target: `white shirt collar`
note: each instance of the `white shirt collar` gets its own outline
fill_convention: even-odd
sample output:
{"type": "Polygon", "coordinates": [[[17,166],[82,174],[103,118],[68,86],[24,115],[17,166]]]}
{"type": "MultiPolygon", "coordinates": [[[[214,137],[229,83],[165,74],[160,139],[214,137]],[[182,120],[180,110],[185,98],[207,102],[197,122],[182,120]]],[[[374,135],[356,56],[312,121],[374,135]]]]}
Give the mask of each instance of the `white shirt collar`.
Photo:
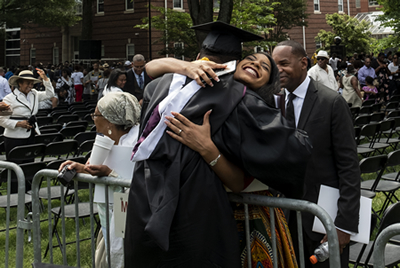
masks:
{"type": "MultiPolygon", "coordinates": [[[[297,98],[301,98],[304,99],[306,95],[309,84],[311,80],[310,80],[309,76],[306,76],[306,77],[302,83],[294,90],[293,94],[295,94],[297,98]]],[[[285,88],[285,101],[286,101],[290,92],[285,88]]]]}

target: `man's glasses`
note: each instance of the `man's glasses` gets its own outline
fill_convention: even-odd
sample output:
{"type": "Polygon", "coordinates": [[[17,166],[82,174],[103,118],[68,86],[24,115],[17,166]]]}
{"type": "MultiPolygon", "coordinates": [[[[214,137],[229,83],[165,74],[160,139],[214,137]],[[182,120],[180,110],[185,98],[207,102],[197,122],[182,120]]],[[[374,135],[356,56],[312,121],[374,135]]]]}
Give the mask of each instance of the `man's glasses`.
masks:
{"type": "Polygon", "coordinates": [[[324,60],[327,58],[323,58],[319,57],[318,59],[317,57],[317,61],[324,60]]]}

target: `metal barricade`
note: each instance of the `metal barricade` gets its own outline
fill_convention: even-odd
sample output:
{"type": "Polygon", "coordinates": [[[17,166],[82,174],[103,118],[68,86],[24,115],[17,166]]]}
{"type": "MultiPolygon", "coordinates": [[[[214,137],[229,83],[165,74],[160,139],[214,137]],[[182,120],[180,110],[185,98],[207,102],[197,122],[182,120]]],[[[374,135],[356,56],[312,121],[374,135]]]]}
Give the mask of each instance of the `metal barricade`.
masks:
{"type": "MultiPolygon", "coordinates": [[[[17,213],[16,240],[16,257],[15,268],[23,268],[23,258],[20,256],[23,256],[24,234],[24,229],[30,229],[31,225],[25,219],[25,178],[24,174],[22,170],[17,164],[10,162],[4,161],[0,161],[0,168],[7,169],[7,206],[6,210],[5,249],[5,258],[4,262],[6,268],[9,266],[9,259],[10,245],[9,241],[10,221],[10,215],[11,193],[11,170],[16,174],[18,182],[18,191],[17,202],[18,206],[17,213]]],[[[1,262],[4,260],[0,260],[1,262]]]]}
{"type": "MultiPolygon", "coordinates": [[[[250,194],[230,194],[230,201],[238,203],[245,203],[245,211],[246,245],[248,254],[248,262],[247,267],[251,267],[251,258],[249,224],[249,220],[247,206],[249,204],[253,205],[266,206],[270,208],[271,222],[271,229],[275,229],[273,208],[283,208],[297,211],[297,224],[300,254],[299,259],[300,267],[305,267],[303,247],[301,212],[307,212],[311,213],[319,218],[323,224],[326,230],[329,242],[329,248],[330,258],[329,256],[330,267],[336,267],[340,268],[340,262],[339,247],[336,229],[333,221],[325,210],[313,203],[307,201],[284,198],[280,198],[250,194]]],[[[274,256],[277,256],[276,251],[276,236],[275,232],[271,232],[272,236],[273,252],[274,256]]],[[[274,260],[274,268],[278,268],[277,257],[274,260]]]]}
{"type": "Polygon", "coordinates": [[[385,257],[384,255],[385,251],[385,247],[386,245],[392,237],[396,235],[400,235],[400,223],[398,223],[389,226],[382,231],[376,239],[374,250],[373,252],[374,268],[384,268],[385,266],[385,257]]]}
{"type": "MultiPolygon", "coordinates": [[[[298,230],[301,230],[301,212],[308,212],[317,216],[324,225],[328,235],[330,255],[329,261],[331,267],[340,267],[339,248],[336,230],[333,221],[325,211],[316,204],[305,201],[283,198],[277,198],[273,197],[248,194],[229,194],[230,201],[245,204],[245,211],[248,204],[264,206],[268,206],[271,211],[271,228],[274,229],[274,217],[273,208],[285,208],[297,211],[298,225],[298,230]]],[[[39,189],[42,176],[47,182],[48,187],[50,187],[50,179],[56,177],[58,173],[56,170],[51,170],[45,169],[37,173],[34,178],[32,185],[33,225],[34,259],[34,263],[42,263],[42,258],[40,212],[39,189]]],[[[85,174],[78,174],[74,179],[74,188],[77,194],[78,189],[77,185],[79,181],[89,183],[90,203],[90,207],[91,215],[90,219],[91,239],[91,260],[93,260],[91,266],[96,267],[94,262],[95,256],[94,229],[93,201],[92,190],[94,184],[105,184],[105,204],[109,203],[108,189],[108,186],[115,186],[130,187],[130,181],[113,178],[112,179],[95,177],[85,174]]],[[[65,229],[65,224],[64,197],[62,194],[61,203],[62,239],[61,244],[63,252],[66,252],[65,229]]],[[[76,266],[80,267],[79,219],[77,215],[75,216],[76,230],[76,266]]],[[[248,219],[248,211],[246,211],[246,240],[248,249],[247,252],[251,255],[250,244],[250,237],[248,219]]],[[[52,237],[51,224],[52,217],[51,212],[51,202],[48,202],[49,237],[52,237]]],[[[107,233],[103,235],[110,241],[109,231],[110,226],[109,219],[109,210],[107,207],[106,212],[107,223],[106,227],[107,233]]],[[[273,244],[273,254],[276,254],[276,237],[275,232],[271,232],[273,244]]],[[[52,243],[52,239],[49,239],[50,257],[50,263],[53,263],[52,243]]],[[[106,247],[106,255],[110,261],[110,242],[106,247]]],[[[300,267],[304,267],[304,254],[300,253],[300,267]]],[[[75,204],[75,212],[78,212],[78,198],[76,193],[75,204]]],[[[302,251],[302,232],[299,232],[299,244],[302,251]]],[[[63,254],[63,265],[68,265],[66,255],[67,254],[63,254]]],[[[275,257],[274,267],[277,267],[277,262],[275,257]]],[[[247,261],[252,262],[250,256],[247,261]]],[[[47,194],[51,195],[49,189],[47,194]]],[[[111,267],[110,263],[107,264],[111,267]]]]}
{"type": "MultiPolygon", "coordinates": [[[[91,250],[91,258],[92,262],[91,266],[95,268],[95,243],[94,230],[95,220],[93,198],[93,188],[94,184],[105,184],[105,192],[106,204],[109,204],[108,187],[112,185],[126,187],[130,187],[130,181],[122,180],[114,178],[110,179],[100,177],[96,177],[86,174],[77,174],[74,179],[74,188],[75,192],[74,203],[75,222],[76,242],[76,267],[81,267],[80,245],[81,241],[79,234],[79,207],[78,186],[78,182],[85,182],[89,183],[89,198],[90,220],[90,230],[91,250]]],[[[55,170],[45,169],[38,172],[35,176],[32,183],[33,236],[34,248],[34,263],[41,263],[42,261],[40,214],[41,203],[39,199],[39,191],[41,182],[43,176],[45,184],[47,182],[47,189],[48,200],[51,200],[51,192],[50,190],[51,184],[50,180],[57,177],[59,171],[55,170]]],[[[61,238],[58,242],[62,252],[62,265],[68,265],[66,252],[67,248],[66,235],[66,226],[65,217],[66,213],[65,208],[65,187],[61,185],[60,211],[61,227],[61,238]]],[[[53,225],[52,220],[54,217],[52,214],[52,206],[51,201],[48,201],[47,207],[48,229],[49,234],[48,245],[50,257],[50,263],[54,263],[53,254],[53,245],[52,241],[53,233],[53,225]]],[[[108,244],[107,251],[108,260],[110,258],[110,249],[108,244]]],[[[109,222],[107,221],[107,237],[109,237],[109,222]]],[[[107,219],[109,218],[108,211],[107,209],[107,219]]]]}

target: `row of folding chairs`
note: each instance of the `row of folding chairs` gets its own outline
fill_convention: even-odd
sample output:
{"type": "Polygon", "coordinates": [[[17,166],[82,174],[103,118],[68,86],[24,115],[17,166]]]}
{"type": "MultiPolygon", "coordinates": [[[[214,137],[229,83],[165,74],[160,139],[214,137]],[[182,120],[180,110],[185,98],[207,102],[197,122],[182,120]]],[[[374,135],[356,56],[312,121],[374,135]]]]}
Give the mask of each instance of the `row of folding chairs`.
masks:
{"type": "Polygon", "coordinates": [[[387,148],[391,148],[394,150],[396,149],[400,140],[399,138],[394,136],[394,134],[398,134],[399,129],[400,131],[400,117],[395,117],[393,118],[387,118],[381,121],[377,122],[372,122],[365,124],[361,126],[355,126],[355,134],[357,145],[357,153],[361,155],[362,157],[366,157],[376,153],[381,154],[385,153],[387,148]]]}
{"type": "Polygon", "coordinates": [[[42,113],[38,113],[36,117],[37,117],[38,125],[42,125],[56,123],[65,123],[71,121],[76,121],[80,120],[87,121],[92,124],[94,122],[93,121],[90,114],[94,112],[94,108],[90,110],[82,110],[71,112],[67,111],[63,111],[53,112],[49,114],[42,113]]]}

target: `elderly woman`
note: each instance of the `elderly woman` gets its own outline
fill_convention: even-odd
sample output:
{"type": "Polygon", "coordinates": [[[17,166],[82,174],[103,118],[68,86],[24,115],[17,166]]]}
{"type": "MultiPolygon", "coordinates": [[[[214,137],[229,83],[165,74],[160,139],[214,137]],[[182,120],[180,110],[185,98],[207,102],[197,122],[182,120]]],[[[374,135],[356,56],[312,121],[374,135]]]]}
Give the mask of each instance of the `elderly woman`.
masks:
{"type": "MultiPolygon", "coordinates": [[[[140,111],[140,105],[136,98],[131,94],[123,92],[111,92],[106,96],[100,99],[94,112],[92,117],[96,126],[97,132],[109,137],[115,141],[115,145],[129,147],[133,148],[136,143],[139,129],[140,111]]],[[[70,165],[68,169],[74,169],[80,173],[88,173],[94,176],[104,176],[112,178],[122,178],[116,171],[105,165],[90,165],[90,161],[85,165],[70,161],[66,161],[59,168],[60,172],[65,165],[70,165]]],[[[121,267],[123,260],[123,256],[122,239],[115,238],[110,232],[111,242],[112,263],[111,267],[121,267]]],[[[106,237],[106,203],[98,203],[98,208],[103,235],[106,237]]],[[[114,191],[120,192],[124,189],[120,187],[110,187],[114,191]]],[[[112,214],[112,209],[113,205],[109,203],[110,213],[110,217],[112,214]]],[[[131,180],[131,177],[122,179],[131,180]]],[[[112,202],[112,196],[110,196],[110,202],[112,202]]]]}
{"type": "Polygon", "coordinates": [[[12,76],[9,80],[9,85],[16,87],[12,93],[7,95],[3,100],[3,102],[9,105],[13,112],[12,112],[11,116],[4,116],[0,117],[0,126],[5,127],[4,136],[4,142],[7,160],[9,156],[9,153],[14,147],[24,145],[33,144],[35,133],[40,134],[35,116],[37,114],[39,107],[39,102],[54,97],[54,89],[49,79],[42,69],[36,69],[42,79],[46,90],[42,92],[33,89],[33,85],[42,82],[38,79],[34,78],[33,73],[28,70],[22,71],[17,75],[12,76]]]}
{"type": "Polygon", "coordinates": [[[107,85],[104,88],[102,96],[103,95],[104,96],[108,94],[110,92],[122,92],[125,84],[127,80],[126,72],[119,69],[116,69],[111,72],[107,85]]]}

